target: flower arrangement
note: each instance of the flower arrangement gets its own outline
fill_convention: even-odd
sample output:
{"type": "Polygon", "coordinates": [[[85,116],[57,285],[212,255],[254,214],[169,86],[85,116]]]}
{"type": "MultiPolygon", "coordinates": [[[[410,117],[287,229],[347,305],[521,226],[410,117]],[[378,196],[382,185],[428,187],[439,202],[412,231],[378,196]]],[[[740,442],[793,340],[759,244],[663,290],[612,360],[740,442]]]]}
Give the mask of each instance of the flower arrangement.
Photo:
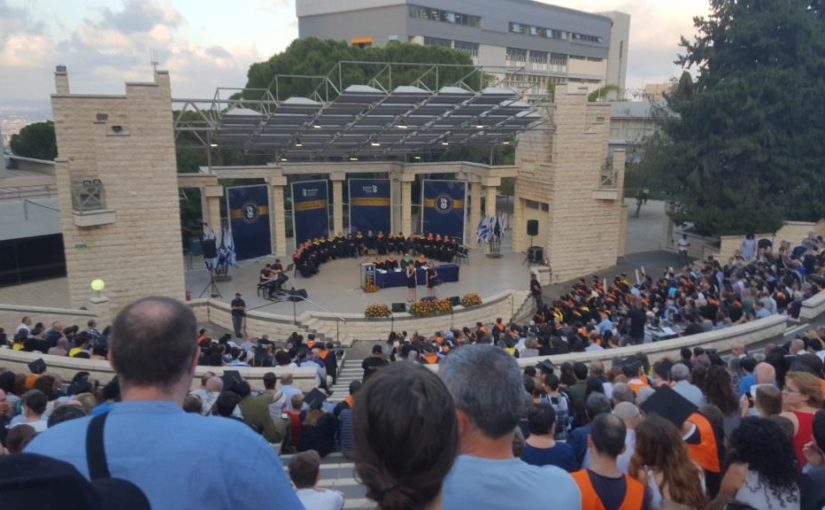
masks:
{"type": "Polygon", "coordinates": [[[409,313],[414,316],[420,317],[440,315],[452,312],[452,305],[448,299],[438,299],[433,301],[417,301],[410,306],[409,313]]]}
{"type": "Polygon", "coordinates": [[[372,304],[367,307],[364,314],[366,318],[381,318],[390,317],[391,313],[389,307],[383,304],[372,304]]]}
{"type": "Polygon", "coordinates": [[[466,308],[482,304],[482,301],[479,295],[475,293],[471,293],[463,296],[461,300],[461,305],[466,308]]]}
{"type": "Polygon", "coordinates": [[[363,292],[368,293],[374,293],[379,291],[380,287],[372,283],[368,283],[362,286],[362,288],[363,292]]]}

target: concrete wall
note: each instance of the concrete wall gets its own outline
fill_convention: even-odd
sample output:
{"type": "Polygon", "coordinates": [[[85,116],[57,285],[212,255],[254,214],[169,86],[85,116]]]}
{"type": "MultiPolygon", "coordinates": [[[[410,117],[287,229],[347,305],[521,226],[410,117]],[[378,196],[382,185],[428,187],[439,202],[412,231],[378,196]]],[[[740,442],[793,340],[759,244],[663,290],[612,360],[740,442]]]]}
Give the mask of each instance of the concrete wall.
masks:
{"type": "Polygon", "coordinates": [[[0,327],[4,328],[11,339],[17,326],[20,324],[23,317],[27,316],[31,317],[34,322],[43,322],[48,328],[53,321],[59,321],[63,322],[65,326],[76,325],[85,326],[88,320],[98,317],[92,311],[72,309],[66,309],[46,307],[21,306],[6,304],[0,304],[0,327]]]}
{"type": "MultiPolygon", "coordinates": [[[[515,188],[515,197],[549,203],[549,221],[539,225],[547,241],[544,248],[552,270],[552,282],[564,281],[614,265],[618,256],[622,251],[624,221],[623,196],[624,151],[617,151],[614,155],[613,167],[617,170],[616,185],[612,187],[602,187],[600,181],[601,170],[607,161],[610,107],[607,103],[588,103],[585,90],[567,90],[563,87],[557,90],[552,112],[546,114],[549,121],[540,128],[520,134],[516,157],[519,173],[515,188]]],[[[529,241],[522,232],[526,229],[527,208],[517,205],[514,216],[514,251],[524,251],[529,241]]]]}
{"type": "MultiPolygon", "coordinates": [[[[45,355],[38,353],[16,351],[6,348],[0,348],[0,369],[7,369],[14,372],[29,373],[28,363],[41,358],[45,361],[49,373],[55,374],[68,381],[79,371],[89,371],[92,379],[96,379],[104,383],[108,382],[115,374],[108,361],[100,360],[91,360],[45,355]]],[[[204,367],[197,367],[192,384],[192,390],[200,387],[200,376],[208,370],[222,376],[224,370],[238,370],[244,378],[254,387],[263,388],[263,375],[268,372],[274,372],[279,376],[285,373],[293,373],[294,384],[304,391],[308,391],[317,386],[317,374],[315,368],[301,368],[290,370],[275,368],[204,367]]]]}
{"type": "Polygon", "coordinates": [[[62,233],[61,216],[57,197],[35,197],[35,198],[15,200],[0,200],[0,240],[17,239],[23,237],[34,237],[62,233]]]}
{"type": "MultiPolygon", "coordinates": [[[[755,238],[757,241],[764,238],[770,239],[774,245],[774,252],[778,249],[779,244],[783,241],[788,241],[792,248],[798,245],[812,232],[816,235],[825,235],[825,220],[821,220],[816,223],[811,222],[789,221],[785,221],[780,229],[773,233],[756,233],[755,238]]],[[[725,262],[737,252],[741,247],[742,242],[746,237],[743,235],[728,235],[726,236],[720,236],[720,247],[718,251],[719,260],[725,262]]]]}
{"type": "Polygon", "coordinates": [[[182,299],[184,295],[183,257],[181,248],[180,217],[169,74],[157,71],[154,83],[128,83],[125,96],[70,95],[65,74],[59,77],[59,93],[52,96],[52,100],[59,157],[55,164],[71,305],[77,308],[85,303],[90,295],[89,284],[95,278],[104,278],[113,311],[145,295],[162,295],[182,299]],[[72,180],[85,178],[99,178],[105,187],[106,208],[113,211],[114,222],[92,227],[76,226],[71,195],[72,180]],[[98,114],[107,114],[107,120],[99,120],[98,114]]]}

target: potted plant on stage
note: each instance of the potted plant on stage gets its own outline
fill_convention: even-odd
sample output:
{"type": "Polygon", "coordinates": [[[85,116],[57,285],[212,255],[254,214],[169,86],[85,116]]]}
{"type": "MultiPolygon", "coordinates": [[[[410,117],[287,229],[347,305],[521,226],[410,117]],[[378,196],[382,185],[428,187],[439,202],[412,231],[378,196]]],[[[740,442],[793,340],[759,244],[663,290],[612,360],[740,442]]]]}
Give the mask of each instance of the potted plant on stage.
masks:
{"type": "Polygon", "coordinates": [[[470,293],[465,295],[461,299],[461,305],[465,308],[477,306],[482,304],[482,301],[479,295],[475,293],[470,293]]]}
{"type": "Polygon", "coordinates": [[[369,319],[374,318],[387,318],[391,316],[390,310],[388,306],[383,304],[372,304],[367,307],[364,313],[365,317],[369,319]]]}

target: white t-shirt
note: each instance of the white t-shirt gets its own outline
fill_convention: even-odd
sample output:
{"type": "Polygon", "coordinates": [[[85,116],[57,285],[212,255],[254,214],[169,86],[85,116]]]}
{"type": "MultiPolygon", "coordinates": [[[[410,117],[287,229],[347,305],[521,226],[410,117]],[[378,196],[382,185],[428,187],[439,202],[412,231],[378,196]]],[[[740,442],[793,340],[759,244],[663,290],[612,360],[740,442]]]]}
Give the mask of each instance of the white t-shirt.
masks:
{"type": "Polygon", "coordinates": [[[29,326],[23,323],[22,323],[17,326],[17,327],[15,331],[15,335],[17,335],[21,330],[25,330],[28,337],[28,334],[29,336],[31,330],[30,330],[29,326]]]}
{"type": "Polygon", "coordinates": [[[686,239],[682,238],[680,238],[677,243],[678,249],[681,252],[687,252],[689,244],[689,243],[686,239]]]}
{"type": "Polygon", "coordinates": [[[24,422],[26,421],[19,422],[9,427],[10,429],[22,425],[28,425],[34,428],[35,432],[40,433],[46,431],[48,427],[46,420],[41,419],[36,421],[30,422],[24,422]]]}
{"type": "Polygon", "coordinates": [[[297,497],[307,510],[342,510],[344,505],[344,498],[342,493],[338,491],[315,488],[307,488],[305,489],[298,489],[296,492],[297,497]]]}

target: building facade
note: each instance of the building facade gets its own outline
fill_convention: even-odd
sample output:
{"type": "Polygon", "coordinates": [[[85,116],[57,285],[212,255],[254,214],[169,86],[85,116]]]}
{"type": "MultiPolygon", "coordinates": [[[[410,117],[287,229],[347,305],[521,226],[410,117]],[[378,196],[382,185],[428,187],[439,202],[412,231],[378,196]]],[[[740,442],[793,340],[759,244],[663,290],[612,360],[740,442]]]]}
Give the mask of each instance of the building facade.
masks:
{"type": "Polygon", "coordinates": [[[610,83],[625,90],[630,16],[622,12],[588,13],[528,0],[296,0],[300,38],[341,39],[357,45],[385,46],[390,40],[454,48],[470,55],[475,63],[491,69],[499,68],[509,84],[536,94],[546,93],[552,84],[572,83],[592,90],[610,83]]]}

